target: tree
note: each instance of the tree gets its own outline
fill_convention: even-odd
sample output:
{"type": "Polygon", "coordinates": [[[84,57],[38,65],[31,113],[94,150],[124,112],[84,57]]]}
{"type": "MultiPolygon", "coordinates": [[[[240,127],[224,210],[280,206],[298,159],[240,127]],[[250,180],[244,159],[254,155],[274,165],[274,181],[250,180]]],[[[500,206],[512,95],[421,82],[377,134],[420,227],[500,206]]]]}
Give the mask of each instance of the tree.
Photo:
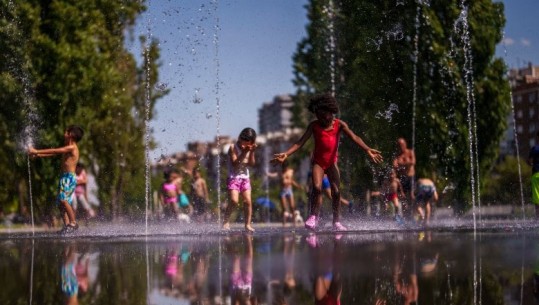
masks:
{"type": "MultiPolygon", "coordinates": [[[[61,136],[65,127],[71,124],[81,125],[86,133],[80,143],[81,161],[87,163],[90,172],[94,174],[100,191],[98,196],[106,216],[117,217],[125,202],[124,192],[136,198],[144,198],[144,189],[129,185],[143,181],[145,163],[144,152],[146,87],[150,89],[149,114],[150,120],[156,100],[168,92],[153,90],[154,84],[158,81],[159,51],[156,41],[142,41],[146,47],[145,61],[138,66],[133,55],[124,47],[125,35],[134,24],[136,18],[145,8],[142,1],[66,1],[26,1],[22,2],[2,1],[0,15],[1,51],[8,59],[0,67],[1,98],[8,107],[2,107],[0,112],[7,126],[0,133],[6,145],[0,154],[0,168],[7,168],[12,177],[11,186],[6,186],[7,194],[13,198],[22,191],[14,187],[25,180],[25,155],[15,151],[16,138],[32,138],[38,147],[62,146],[61,136]],[[36,126],[34,135],[19,132],[26,126],[36,126]],[[32,121],[26,118],[39,118],[32,121]]],[[[38,210],[53,206],[59,163],[57,158],[36,160],[33,164],[34,193],[38,210]]]]}
{"type": "MultiPolygon", "coordinates": [[[[387,162],[378,168],[373,167],[350,141],[343,141],[340,154],[349,160],[342,172],[350,171],[352,189],[369,187],[373,171],[387,171],[396,152],[395,141],[398,137],[405,137],[416,150],[418,175],[434,177],[445,183],[455,184],[457,201],[466,205],[470,195],[470,162],[465,74],[464,39],[462,28],[463,19],[459,1],[384,1],[356,0],[342,1],[314,0],[307,6],[310,23],[307,27],[307,37],[299,43],[294,59],[296,96],[295,122],[299,125],[306,120],[302,109],[306,108],[307,97],[313,93],[328,92],[333,86],[341,109],[340,117],[364,138],[369,145],[381,149],[387,162]],[[334,48],[328,43],[333,33],[335,42],[334,48]],[[415,142],[412,132],[415,123],[415,142]]],[[[477,129],[479,165],[481,177],[486,176],[497,157],[499,144],[506,126],[506,119],[509,109],[509,85],[505,78],[505,66],[501,60],[494,57],[495,45],[501,40],[504,23],[503,4],[485,0],[470,2],[468,18],[469,22],[477,129]]]]}

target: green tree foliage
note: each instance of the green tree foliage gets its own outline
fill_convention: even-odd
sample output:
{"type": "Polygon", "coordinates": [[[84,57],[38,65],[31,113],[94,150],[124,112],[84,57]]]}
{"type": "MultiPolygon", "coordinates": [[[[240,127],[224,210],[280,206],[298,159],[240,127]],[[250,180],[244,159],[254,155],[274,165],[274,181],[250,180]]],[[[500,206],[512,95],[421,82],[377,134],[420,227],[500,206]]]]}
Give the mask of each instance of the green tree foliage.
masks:
{"type": "MultiPolygon", "coordinates": [[[[0,109],[3,125],[0,132],[4,147],[0,154],[0,168],[8,179],[2,179],[3,189],[1,203],[17,201],[26,190],[19,186],[27,180],[25,157],[22,149],[16,150],[17,139],[26,143],[31,137],[36,147],[53,147],[63,145],[63,130],[70,124],[80,124],[86,133],[79,145],[82,161],[96,178],[99,191],[98,197],[106,216],[113,217],[126,210],[138,210],[143,204],[145,191],[143,187],[145,162],[144,148],[147,87],[150,91],[149,116],[150,120],[156,100],[167,92],[153,89],[158,79],[158,67],[159,51],[156,41],[140,40],[144,47],[143,62],[137,63],[134,56],[124,46],[126,35],[133,26],[138,15],[145,9],[143,1],[13,1],[1,0],[0,5],[0,50],[7,60],[0,62],[0,98],[4,106],[0,109]],[[37,127],[26,134],[20,132],[25,126],[37,127]],[[128,207],[125,194],[130,194],[128,207]]],[[[34,203],[41,214],[53,205],[60,158],[33,160],[34,203]]]]}
{"type": "Polygon", "coordinates": [[[531,167],[521,158],[519,166],[519,160],[515,157],[511,156],[506,156],[504,160],[495,166],[490,176],[485,179],[485,190],[483,193],[483,198],[486,203],[491,204],[521,204],[520,187],[521,179],[519,175],[519,167],[520,166],[522,178],[522,188],[525,200],[528,201],[531,193],[531,184],[530,180],[531,176],[531,167]]]}
{"type": "MultiPolygon", "coordinates": [[[[346,156],[346,166],[341,166],[344,171],[351,171],[351,183],[354,190],[369,187],[374,173],[387,171],[397,152],[395,142],[398,137],[404,137],[411,146],[413,142],[413,122],[415,121],[415,145],[418,176],[429,176],[437,179],[439,184],[456,186],[455,199],[464,205],[470,199],[470,160],[468,132],[468,102],[466,93],[463,20],[459,1],[389,1],[353,0],[342,1],[312,0],[307,7],[310,22],[307,27],[307,37],[299,43],[294,59],[296,95],[295,122],[299,127],[306,122],[305,110],[308,97],[314,93],[331,91],[333,82],[336,96],[340,103],[340,117],[371,146],[382,150],[386,162],[377,168],[367,163],[365,156],[350,140],[342,141],[341,156],[346,156]],[[334,48],[330,43],[332,32],[335,40],[334,48]]],[[[504,23],[503,4],[487,0],[470,1],[468,17],[470,34],[477,130],[480,177],[487,176],[497,156],[499,144],[506,126],[506,119],[509,109],[509,86],[505,78],[505,64],[494,56],[496,43],[501,40],[504,23]]]]}

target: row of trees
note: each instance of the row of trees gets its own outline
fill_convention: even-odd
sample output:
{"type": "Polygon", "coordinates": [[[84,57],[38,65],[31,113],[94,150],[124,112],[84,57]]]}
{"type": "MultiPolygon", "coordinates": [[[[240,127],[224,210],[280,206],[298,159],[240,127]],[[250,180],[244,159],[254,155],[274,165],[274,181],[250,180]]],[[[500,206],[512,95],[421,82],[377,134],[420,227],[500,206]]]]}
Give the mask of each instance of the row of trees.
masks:
{"type": "MultiPolygon", "coordinates": [[[[383,151],[386,160],[392,161],[396,138],[404,136],[412,144],[414,121],[418,176],[435,177],[441,185],[454,184],[456,202],[465,203],[470,199],[470,161],[468,129],[468,104],[465,79],[465,62],[463,22],[468,21],[471,40],[471,53],[475,101],[480,180],[488,175],[497,158],[499,143],[507,126],[506,120],[510,107],[510,88],[505,76],[506,68],[502,60],[494,57],[496,44],[501,40],[505,21],[502,3],[489,0],[468,1],[469,11],[467,18],[462,13],[461,0],[439,1],[350,0],[344,1],[312,0],[307,7],[310,22],[307,27],[307,37],[300,42],[294,57],[296,95],[295,123],[302,127],[308,119],[305,110],[311,93],[331,91],[333,87],[341,108],[340,117],[365,138],[367,143],[383,151]]],[[[373,180],[368,178],[390,166],[386,162],[381,168],[373,167],[350,141],[345,141],[341,147],[344,177],[348,177],[353,189],[363,189],[370,186],[373,180]]]]}
{"type": "MultiPolygon", "coordinates": [[[[0,181],[0,207],[7,211],[20,203],[28,203],[28,173],[25,146],[32,144],[38,147],[53,147],[63,145],[63,130],[70,124],[80,124],[86,133],[79,145],[82,161],[96,178],[99,191],[98,197],[107,216],[114,217],[122,213],[123,207],[133,211],[144,206],[144,179],[145,157],[144,150],[147,91],[149,88],[149,116],[152,117],[155,103],[166,91],[152,90],[158,80],[159,52],[156,41],[140,40],[144,50],[140,64],[125,46],[125,40],[134,38],[131,30],[138,16],[145,10],[144,1],[57,1],[45,0],[18,1],[0,0],[0,52],[3,58],[0,62],[0,141],[4,144],[0,154],[0,171],[5,178],[0,181]],[[133,204],[125,206],[125,201],[133,204]]],[[[48,207],[53,207],[59,164],[58,158],[32,160],[30,178],[33,183],[34,206],[42,216],[48,207]]]]}

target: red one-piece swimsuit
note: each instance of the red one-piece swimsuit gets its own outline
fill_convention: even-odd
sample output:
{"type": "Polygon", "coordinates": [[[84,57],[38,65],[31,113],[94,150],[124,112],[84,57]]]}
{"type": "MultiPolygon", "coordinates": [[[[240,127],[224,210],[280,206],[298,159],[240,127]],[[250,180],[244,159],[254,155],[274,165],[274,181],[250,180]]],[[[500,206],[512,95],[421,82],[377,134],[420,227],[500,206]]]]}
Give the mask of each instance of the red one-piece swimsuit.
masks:
{"type": "Polygon", "coordinates": [[[329,130],[326,130],[317,122],[313,124],[313,134],[315,145],[313,155],[313,163],[319,165],[323,170],[327,170],[331,166],[337,162],[338,156],[338,149],[340,130],[340,121],[337,119],[333,119],[333,128],[329,130]]]}

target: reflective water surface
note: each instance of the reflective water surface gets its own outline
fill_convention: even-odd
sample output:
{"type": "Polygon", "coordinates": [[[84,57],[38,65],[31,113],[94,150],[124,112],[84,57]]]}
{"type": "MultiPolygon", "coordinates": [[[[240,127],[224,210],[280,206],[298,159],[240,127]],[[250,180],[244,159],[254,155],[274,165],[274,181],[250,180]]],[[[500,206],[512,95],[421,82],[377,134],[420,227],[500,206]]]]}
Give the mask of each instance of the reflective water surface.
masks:
{"type": "Polygon", "coordinates": [[[299,230],[297,234],[282,230],[249,236],[240,232],[230,234],[136,237],[88,237],[62,238],[52,237],[24,238],[0,237],[0,304],[315,304],[347,304],[538,304],[539,250],[539,229],[529,229],[524,231],[464,232],[420,231],[408,232],[362,232],[341,234],[327,233],[314,234],[299,230]]]}

